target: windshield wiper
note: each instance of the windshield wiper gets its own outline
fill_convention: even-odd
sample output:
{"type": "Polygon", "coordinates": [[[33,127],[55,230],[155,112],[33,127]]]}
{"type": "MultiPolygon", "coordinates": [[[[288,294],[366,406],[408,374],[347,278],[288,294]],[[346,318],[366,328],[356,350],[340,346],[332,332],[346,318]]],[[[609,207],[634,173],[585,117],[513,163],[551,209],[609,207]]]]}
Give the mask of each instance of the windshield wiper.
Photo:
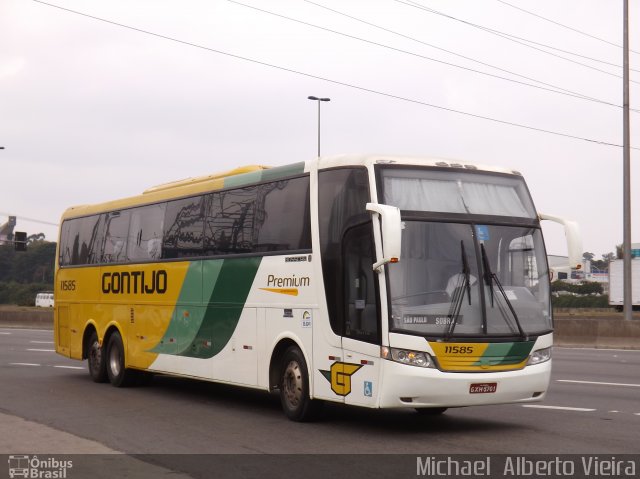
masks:
{"type": "Polygon", "coordinates": [[[468,304],[471,305],[471,292],[470,269],[468,259],[464,247],[464,243],[461,239],[461,253],[463,265],[463,273],[465,277],[465,281],[468,298],[468,304]]]}
{"type": "Polygon", "coordinates": [[[464,296],[465,291],[467,292],[469,305],[471,305],[470,268],[464,246],[464,242],[461,239],[461,256],[463,268],[462,270],[462,274],[458,273],[458,282],[455,287],[454,294],[451,300],[451,304],[448,316],[451,320],[448,326],[447,331],[444,336],[445,340],[450,340],[458,320],[460,311],[464,296]]]}
{"type": "Polygon", "coordinates": [[[504,289],[501,284],[497,275],[491,271],[490,263],[483,243],[480,245],[484,272],[483,274],[485,283],[489,286],[491,295],[491,306],[494,307],[494,300],[495,290],[494,292],[493,281],[496,284],[505,302],[512,314],[520,334],[523,340],[527,340],[528,338],[522,327],[521,323],[515,310],[504,289]]]}

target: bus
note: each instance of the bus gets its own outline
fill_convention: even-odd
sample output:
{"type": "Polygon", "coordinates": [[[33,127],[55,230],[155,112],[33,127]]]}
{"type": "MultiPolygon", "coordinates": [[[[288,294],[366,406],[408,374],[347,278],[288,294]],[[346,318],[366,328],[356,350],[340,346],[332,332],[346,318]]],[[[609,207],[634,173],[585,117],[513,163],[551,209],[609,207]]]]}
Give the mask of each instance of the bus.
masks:
{"type": "MultiPolygon", "coordinates": [[[[56,353],[87,362],[91,379],[119,387],[130,385],[151,374],[173,375],[278,392],[285,415],[293,421],[312,420],[326,401],[373,408],[411,408],[422,414],[439,414],[452,407],[541,401],[549,387],[553,333],[549,272],[540,221],[522,175],[518,171],[429,158],[347,155],[321,158],[279,167],[249,166],[222,173],[155,186],[134,197],[70,208],[62,216],[56,263],[54,332],[56,353]]],[[[574,259],[582,256],[574,228],[567,228],[567,240],[574,259]]]]}

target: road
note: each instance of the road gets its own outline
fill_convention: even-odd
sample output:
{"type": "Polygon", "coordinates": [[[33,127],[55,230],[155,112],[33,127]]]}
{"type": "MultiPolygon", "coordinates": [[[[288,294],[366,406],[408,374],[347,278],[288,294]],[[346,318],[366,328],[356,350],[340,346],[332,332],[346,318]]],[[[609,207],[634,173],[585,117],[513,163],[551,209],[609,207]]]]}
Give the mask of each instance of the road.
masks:
{"type": "MultiPolygon", "coordinates": [[[[577,349],[555,348],[554,370],[551,389],[544,403],[533,405],[506,405],[451,409],[439,417],[422,417],[409,410],[373,410],[327,405],[324,419],[317,423],[303,424],[288,421],[281,412],[278,397],[264,392],[169,377],[157,377],[147,386],[124,389],[91,382],[85,364],[55,355],[51,330],[0,329],[0,412],[7,418],[22,418],[94,445],[94,452],[119,451],[128,454],[519,454],[619,454],[640,452],[640,351],[577,349]]],[[[51,441],[51,452],[88,452],[70,447],[62,451],[51,441]]],[[[4,454],[18,453],[5,445],[4,454]]],[[[184,470],[197,477],[198,473],[184,466],[184,470]]]]}

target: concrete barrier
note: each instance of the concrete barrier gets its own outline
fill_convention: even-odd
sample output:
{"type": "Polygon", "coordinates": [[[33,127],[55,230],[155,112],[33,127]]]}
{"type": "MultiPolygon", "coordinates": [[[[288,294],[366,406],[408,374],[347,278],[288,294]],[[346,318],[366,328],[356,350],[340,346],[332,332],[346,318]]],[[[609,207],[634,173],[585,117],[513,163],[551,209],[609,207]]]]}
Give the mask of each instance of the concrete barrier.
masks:
{"type": "Polygon", "coordinates": [[[12,309],[4,308],[0,308],[0,327],[15,327],[37,329],[53,329],[53,308],[24,308],[12,309]]]}
{"type": "Polygon", "coordinates": [[[640,320],[626,321],[622,319],[564,318],[555,318],[554,343],[559,346],[572,347],[584,347],[630,349],[640,349],[640,320]]]}

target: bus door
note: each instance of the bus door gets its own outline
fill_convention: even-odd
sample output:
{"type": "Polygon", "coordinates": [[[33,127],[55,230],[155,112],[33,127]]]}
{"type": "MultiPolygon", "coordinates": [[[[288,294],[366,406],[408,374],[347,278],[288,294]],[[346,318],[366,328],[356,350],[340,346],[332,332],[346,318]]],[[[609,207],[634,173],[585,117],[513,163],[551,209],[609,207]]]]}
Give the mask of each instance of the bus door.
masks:
{"type": "Polygon", "coordinates": [[[346,404],[370,406],[375,406],[379,389],[380,371],[380,355],[381,333],[377,277],[372,268],[374,261],[374,242],[372,232],[372,223],[368,221],[348,229],[344,234],[342,247],[344,315],[344,331],[342,340],[343,358],[342,385],[346,404]]]}

